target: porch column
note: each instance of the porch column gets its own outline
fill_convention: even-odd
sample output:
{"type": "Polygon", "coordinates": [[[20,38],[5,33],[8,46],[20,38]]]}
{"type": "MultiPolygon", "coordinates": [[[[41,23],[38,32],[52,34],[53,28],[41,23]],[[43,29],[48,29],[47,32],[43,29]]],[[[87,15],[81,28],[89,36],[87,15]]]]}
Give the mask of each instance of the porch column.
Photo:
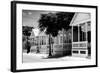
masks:
{"type": "Polygon", "coordinates": [[[86,44],[87,50],[88,48],[88,37],[87,39],[88,36],[87,31],[88,33],[87,28],[87,21],[85,24],[86,29],[85,27],[86,33],[86,39],[87,43],[86,44]]]}
{"type": "Polygon", "coordinates": [[[72,26],[72,47],[73,45],[73,24],[72,26]]]}
{"type": "Polygon", "coordinates": [[[85,24],[86,29],[85,27],[86,33],[86,41],[88,41],[87,36],[88,36],[87,31],[87,21],[85,24]]]}
{"type": "MultiPolygon", "coordinates": [[[[78,25],[78,42],[80,42],[80,35],[79,24],[78,25]]],[[[79,45],[79,44],[78,43],[78,45],[79,45]]]]}

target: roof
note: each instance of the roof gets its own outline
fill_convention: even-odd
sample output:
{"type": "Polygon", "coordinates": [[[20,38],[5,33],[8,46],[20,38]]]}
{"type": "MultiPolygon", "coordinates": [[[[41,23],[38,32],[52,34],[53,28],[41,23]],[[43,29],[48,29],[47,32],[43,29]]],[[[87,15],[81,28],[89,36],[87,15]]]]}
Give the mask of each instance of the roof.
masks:
{"type": "MultiPolygon", "coordinates": [[[[45,33],[45,31],[41,32],[39,30],[38,36],[47,36],[45,33]]],[[[34,31],[32,31],[30,37],[31,38],[36,37],[34,31]]]]}
{"type": "Polygon", "coordinates": [[[30,37],[31,38],[35,37],[34,32],[32,30],[30,37]]]}
{"type": "Polygon", "coordinates": [[[74,13],[76,14],[74,15],[70,24],[70,26],[75,25],[76,25],[83,22],[88,21],[92,18],[91,17],[90,13],[86,13],[76,12],[78,13],[74,13]]]}

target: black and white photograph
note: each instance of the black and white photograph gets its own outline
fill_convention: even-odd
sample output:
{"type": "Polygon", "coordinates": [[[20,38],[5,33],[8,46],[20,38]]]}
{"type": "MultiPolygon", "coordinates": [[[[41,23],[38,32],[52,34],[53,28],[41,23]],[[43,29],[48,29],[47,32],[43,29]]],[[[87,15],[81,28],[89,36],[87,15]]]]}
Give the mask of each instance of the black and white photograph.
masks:
{"type": "Polygon", "coordinates": [[[86,60],[90,60],[91,58],[91,15],[90,13],[74,12],[69,12],[47,11],[43,11],[27,10],[23,10],[22,13],[22,23],[23,21],[22,28],[22,36],[23,54],[23,63],[34,62],[44,62],[61,61],[69,61],[86,60]],[[79,24],[74,24],[77,22],[79,24]],[[82,21],[85,20],[84,22],[82,21]]]}
{"type": "Polygon", "coordinates": [[[14,16],[12,16],[12,38],[12,48],[12,71],[27,71],[46,70],[59,69],[76,68],[93,67],[97,67],[97,7],[95,6],[76,5],[58,4],[47,3],[29,2],[19,2],[15,1],[17,2],[12,2],[12,12],[14,16]]]}

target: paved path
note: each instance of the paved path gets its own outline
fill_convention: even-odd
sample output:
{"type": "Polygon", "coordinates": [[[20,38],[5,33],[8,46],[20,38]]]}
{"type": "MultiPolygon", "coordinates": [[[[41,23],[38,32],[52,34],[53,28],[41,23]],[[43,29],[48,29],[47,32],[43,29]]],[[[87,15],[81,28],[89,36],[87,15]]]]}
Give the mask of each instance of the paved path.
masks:
{"type": "Polygon", "coordinates": [[[86,60],[90,60],[91,59],[77,57],[68,56],[64,57],[56,58],[47,58],[48,54],[38,54],[32,53],[26,54],[28,53],[23,53],[23,63],[27,63],[38,62],[46,62],[59,61],[80,61],[78,60],[82,61],[86,60]]]}

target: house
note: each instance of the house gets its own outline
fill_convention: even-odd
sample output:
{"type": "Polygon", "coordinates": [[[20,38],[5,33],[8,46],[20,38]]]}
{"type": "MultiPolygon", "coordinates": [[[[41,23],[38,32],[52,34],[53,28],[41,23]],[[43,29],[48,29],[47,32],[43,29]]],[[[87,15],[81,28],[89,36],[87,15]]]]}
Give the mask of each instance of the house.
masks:
{"type": "Polygon", "coordinates": [[[84,13],[76,12],[70,24],[71,27],[72,25],[72,56],[85,57],[91,56],[91,17],[90,13],[84,13]]]}
{"type": "MultiPolygon", "coordinates": [[[[65,31],[59,31],[59,33],[57,37],[52,37],[53,44],[51,46],[53,56],[54,55],[71,55],[71,46],[72,48],[71,42],[71,38],[72,40],[71,35],[71,30],[70,28],[67,32],[65,31]]],[[[32,47],[31,48],[31,52],[36,52],[37,50],[37,46],[39,49],[40,53],[44,53],[48,54],[49,52],[49,36],[47,35],[43,32],[39,33],[39,35],[37,36],[34,35],[34,32],[31,32],[30,40],[32,47]]]]}

